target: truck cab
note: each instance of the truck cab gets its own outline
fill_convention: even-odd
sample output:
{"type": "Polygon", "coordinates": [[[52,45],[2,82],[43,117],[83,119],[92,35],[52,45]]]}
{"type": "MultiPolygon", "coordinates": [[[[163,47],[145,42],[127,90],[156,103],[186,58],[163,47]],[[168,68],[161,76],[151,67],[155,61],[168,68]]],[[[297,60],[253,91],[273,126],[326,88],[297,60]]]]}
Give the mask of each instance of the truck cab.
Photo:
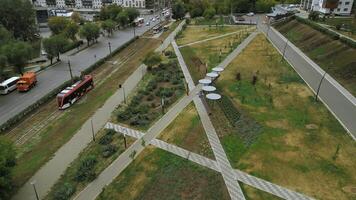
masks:
{"type": "Polygon", "coordinates": [[[21,76],[19,81],[17,83],[17,90],[20,92],[25,92],[29,90],[36,85],[37,81],[35,72],[26,72],[21,76]]]}

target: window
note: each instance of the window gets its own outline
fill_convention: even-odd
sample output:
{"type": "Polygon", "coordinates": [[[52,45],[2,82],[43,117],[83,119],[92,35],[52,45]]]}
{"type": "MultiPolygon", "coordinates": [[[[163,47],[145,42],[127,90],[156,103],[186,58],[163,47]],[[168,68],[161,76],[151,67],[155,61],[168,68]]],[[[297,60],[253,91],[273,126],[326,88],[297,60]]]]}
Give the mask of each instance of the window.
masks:
{"type": "Polygon", "coordinates": [[[351,3],[349,2],[345,2],[345,5],[349,5],[351,3]]]}
{"type": "Polygon", "coordinates": [[[337,12],[340,12],[340,8],[339,9],[338,7],[337,12]]]}
{"type": "Polygon", "coordinates": [[[344,8],[343,12],[344,11],[348,11],[348,8],[344,8]]]}

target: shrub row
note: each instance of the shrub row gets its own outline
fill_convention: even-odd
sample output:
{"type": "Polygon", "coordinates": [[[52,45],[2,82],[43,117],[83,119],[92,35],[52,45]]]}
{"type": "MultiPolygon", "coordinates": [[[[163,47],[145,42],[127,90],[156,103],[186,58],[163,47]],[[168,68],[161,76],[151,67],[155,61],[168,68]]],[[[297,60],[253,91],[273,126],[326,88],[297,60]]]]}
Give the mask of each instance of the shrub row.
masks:
{"type": "Polygon", "coordinates": [[[297,21],[305,24],[308,25],[316,30],[317,30],[328,35],[333,39],[336,40],[340,39],[340,41],[349,46],[353,48],[356,48],[356,42],[348,38],[344,37],[339,34],[324,27],[310,20],[299,17],[296,17],[297,21]]]}
{"type": "Polygon", "coordinates": [[[77,40],[79,41],[71,42],[67,45],[64,47],[63,51],[60,52],[63,53],[71,50],[78,47],[84,43],[82,40],[77,40]]]}
{"type": "MultiPolygon", "coordinates": [[[[69,80],[62,84],[34,103],[19,113],[8,120],[3,124],[0,127],[0,131],[1,133],[7,130],[19,122],[24,119],[25,116],[32,112],[40,106],[49,101],[54,97],[62,90],[72,84],[73,83],[69,80]]],[[[133,38],[116,49],[110,54],[103,58],[99,60],[95,63],[83,71],[83,74],[87,74],[91,72],[103,64],[104,62],[117,53],[121,51],[137,39],[139,37],[135,37],[133,38]]],[[[79,77],[74,77],[75,81],[79,80],[79,77]]]]}

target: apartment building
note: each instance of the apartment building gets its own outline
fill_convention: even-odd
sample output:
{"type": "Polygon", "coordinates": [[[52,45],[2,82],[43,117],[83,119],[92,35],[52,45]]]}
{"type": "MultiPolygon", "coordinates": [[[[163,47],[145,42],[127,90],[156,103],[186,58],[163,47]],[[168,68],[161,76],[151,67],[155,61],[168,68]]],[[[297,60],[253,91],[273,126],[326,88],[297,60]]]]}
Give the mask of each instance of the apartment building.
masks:
{"type": "Polygon", "coordinates": [[[145,2],[145,0],[32,0],[33,4],[37,7],[54,8],[63,8],[84,9],[100,9],[102,6],[110,4],[116,4],[125,7],[145,8],[146,7],[145,2]]]}
{"type": "Polygon", "coordinates": [[[310,11],[317,11],[324,14],[331,14],[347,16],[351,14],[354,1],[355,0],[301,0],[301,8],[310,11]]]}

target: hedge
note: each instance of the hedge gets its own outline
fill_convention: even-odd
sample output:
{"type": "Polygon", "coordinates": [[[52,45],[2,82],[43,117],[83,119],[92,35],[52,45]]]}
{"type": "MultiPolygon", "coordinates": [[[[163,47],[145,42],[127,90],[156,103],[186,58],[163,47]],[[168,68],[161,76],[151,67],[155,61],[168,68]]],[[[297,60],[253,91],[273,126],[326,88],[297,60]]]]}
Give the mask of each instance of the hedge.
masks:
{"type": "Polygon", "coordinates": [[[62,53],[64,53],[78,47],[84,43],[82,40],[78,40],[78,41],[67,43],[69,44],[65,46],[63,50],[64,51],[59,52],[62,53]]]}
{"type": "MultiPolygon", "coordinates": [[[[3,124],[0,127],[0,132],[3,132],[9,129],[13,126],[19,122],[24,119],[25,116],[32,112],[40,106],[49,101],[54,97],[61,91],[72,84],[71,80],[65,82],[56,88],[51,91],[43,97],[31,105],[26,108],[22,111],[8,120],[3,124]]],[[[117,53],[121,51],[137,39],[138,39],[138,36],[133,38],[116,49],[110,54],[103,58],[99,60],[95,63],[83,71],[83,74],[87,74],[91,72],[97,68],[104,63],[104,62],[117,53]]],[[[74,77],[74,80],[77,81],[79,80],[79,77],[74,77]]]]}
{"type": "Polygon", "coordinates": [[[322,26],[317,23],[313,22],[310,20],[302,18],[297,16],[296,18],[298,22],[300,22],[310,26],[316,30],[317,30],[330,36],[332,39],[337,40],[339,39],[340,41],[341,42],[353,48],[356,48],[356,42],[348,38],[342,36],[342,35],[330,30],[329,29],[322,26]]]}

